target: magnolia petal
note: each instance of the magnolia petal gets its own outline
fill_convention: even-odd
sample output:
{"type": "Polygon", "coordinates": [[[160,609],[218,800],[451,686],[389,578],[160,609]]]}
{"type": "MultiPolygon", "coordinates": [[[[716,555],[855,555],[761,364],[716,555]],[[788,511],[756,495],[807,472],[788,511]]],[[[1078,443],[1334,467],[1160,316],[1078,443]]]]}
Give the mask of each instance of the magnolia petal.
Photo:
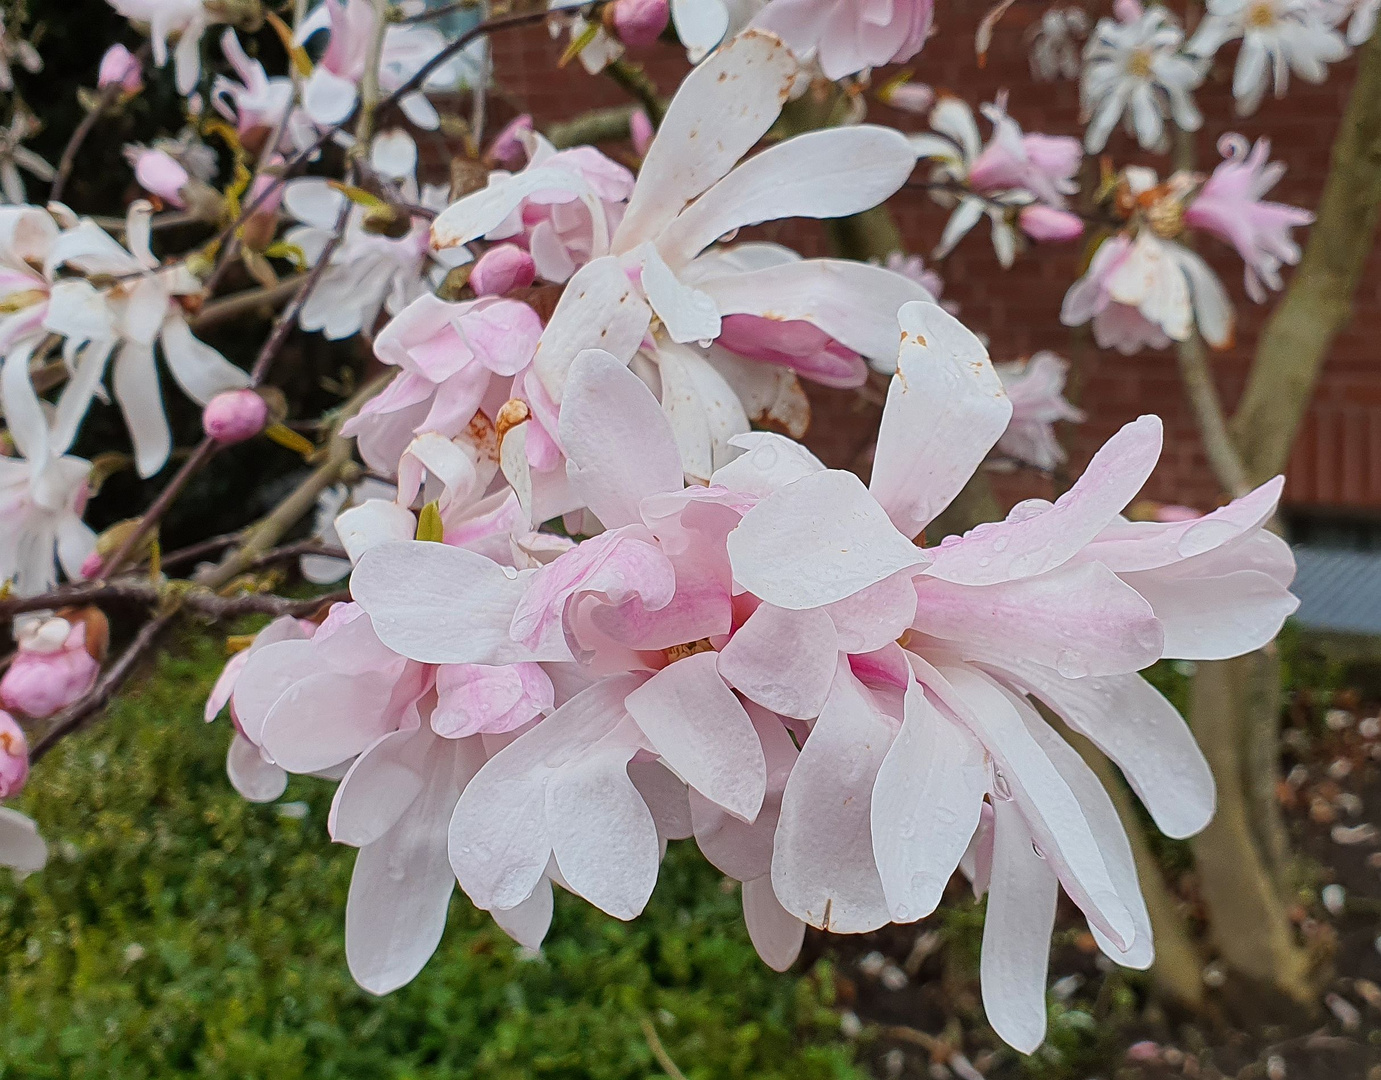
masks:
{"type": "Polygon", "coordinates": [[[1022,1053],[1033,1053],[1044,1039],[1047,1023],[1045,1002],[1050,942],[1058,896],[1058,881],[1052,868],[1037,854],[1019,811],[1011,801],[999,800],[994,803],[996,821],[990,881],[980,963],[981,992],[988,1021],[1000,1037],[1022,1053]]]}
{"type": "Polygon", "coordinates": [[[719,336],[721,329],[721,319],[713,299],[702,292],[683,283],[667,265],[653,244],[647,242],[634,251],[633,255],[641,264],[641,280],[649,303],[662,322],[668,335],[676,342],[710,341],[719,336]]]}
{"type": "Polygon", "coordinates": [[[785,972],[797,958],[803,943],[806,924],[789,913],[778,900],[773,890],[770,876],[764,876],[742,883],[742,900],[745,924],[754,947],[761,959],[774,971],[785,972]]]}
{"type": "Polygon", "coordinates": [[[491,913],[497,925],[517,943],[527,949],[535,950],[540,947],[550,927],[554,906],[553,890],[550,879],[544,877],[538,884],[531,895],[515,907],[506,909],[494,909],[491,913]]]}
{"type": "Polygon", "coordinates": [[[617,259],[607,256],[592,261],[579,269],[567,283],[542,335],[533,360],[533,367],[555,403],[563,400],[568,372],[576,357],[587,349],[602,349],[625,363],[631,360],[646,334],[652,316],[648,306],[640,297],[617,259]]]}
{"type": "Polygon", "coordinates": [[[1195,834],[1209,824],[1215,809],[1215,785],[1213,775],[1187,724],[1173,705],[1142,677],[1136,674],[1068,679],[1036,664],[1003,662],[1004,674],[1041,700],[1118,765],[1162,833],[1179,840],[1195,834]]]}
{"type": "Polygon", "coordinates": [[[728,550],[735,579],[750,592],[771,604],[790,609],[812,608],[839,601],[902,570],[926,566],[930,557],[896,529],[856,475],[836,470],[828,470],[807,476],[772,493],[747,512],[728,538],[728,550]]]}
{"type": "Polygon", "coordinates": [[[771,878],[776,896],[787,911],[811,925],[837,933],[869,932],[891,920],[873,852],[869,798],[893,735],[890,722],[874,707],[849,671],[846,659],[840,658],[832,691],[786,782],[774,849],[771,878]]]}
{"type": "Polygon", "coordinates": [[[357,756],[393,725],[388,711],[394,682],[380,673],[364,672],[350,676],[323,671],[300,679],[287,688],[267,714],[263,729],[263,746],[272,759],[290,772],[309,773],[324,770],[357,756]]]}
{"type": "Polygon", "coordinates": [[[912,680],[905,694],[905,720],[880,766],[871,799],[871,824],[874,854],[892,921],[911,922],[932,913],[976,830],[989,778],[982,748],[969,733],[945,717],[927,699],[921,686],[912,680]]]}
{"type": "Polygon", "coordinates": [[[919,535],[930,521],[953,500],[1006,429],[1013,409],[980,341],[957,320],[935,304],[911,303],[900,310],[901,346],[898,371],[891,382],[879,431],[870,489],[901,533],[910,538],[919,535]]]}
{"type": "Polygon", "coordinates": [[[935,561],[927,573],[945,580],[972,586],[1038,575],[1067,561],[1094,539],[1137,494],[1158,462],[1162,443],[1162,423],[1155,415],[1145,415],[1121,428],[1095,455],[1077,482],[1051,506],[1036,514],[1010,515],[1006,521],[980,525],[954,542],[943,544],[931,551],[935,561]]]}
{"type": "Polygon", "coordinates": [[[1256,570],[1243,569],[1209,577],[1196,572],[1195,559],[1153,570],[1124,575],[1123,579],[1149,602],[1165,633],[1163,655],[1168,658],[1204,660],[1227,659],[1253,651],[1274,640],[1286,620],[1299,606],[1299,600],[1273,576],[1256,570]]]}
{"type": "Polygon", "coordinates": [[[730,445],[743,451],[738,457],[716,470],[711,478],[711,483],[736,492],[763,497],[805,476],[825,470],[825,466],[806,448],[794,440],[773,432],[753,431],[730,438],[730,445]]]}
{"type": "Polygon", "coordinates": [[[672,266],[683,265],[719,238],[739,228],[791,217],[834,218],[856,214],[882,203],[903,185],[915,167],[915,156],[904,135],[892,129],[869,124],[810,131],[772,146],[734,168],[668,225],[657,246],[672,266]]]}
{"type": "Polygon", "coordinates": [[[120,348],[114,363],[113,388],[134,445],[137,470],[141,478],[151,477],[161,469],[171,450],[171,434],[163,407],[152,346],[127,341],[120,348]]]}
{"type": "Polygon", "coordinates": [[[417,726],[385,733],[354,761],[337,788],[328,817],[327,828],[333,841],[362,848],[376,842],[397,823],[423,790],[427,751],[440,754],[448,752],[417,726]]]}
{"type": "Polygon", "coordinates": [[[352,596],[369,616],[379,639],[393,651],[425,663],[447,664],[464,663],[490,664],[569,659],[569,651],[558,633],[529,649],[510,638],[509,629],[516,607],[528,589],[530,574],[516,573],[474,552],[432,542],[387,542],[364,553],[351,578],[352,596]]]}
{"type": "Polygon", "coordinates": [[[280,766],[266,761],[259,747],[236,731],[227,753],[226,766],[227,776],[235,790],[250,803],[266,803],[276,801],[285,792],[289,774],[280,766]]]}
{"type": "Polygon", "coordinates": [[[729,172],[772,126],[786,101],[796,77],[797,61],[783,43],[772,35],[749,30],[723,45],[686,76],[670,105],[643,162],[633,194],[610,246],[615,253],[625,252],[654,237],[681,212],[684,206],[729,172]]]}
{"type": "Polygon", "coordinates": [[[1062,567],[1036,577],[980,586],[959,585],[922,576],[915,583],[918,601],[913,627],[923,633],[950,641],[967,657],[973,649],[1000,662],[1008,656],[1041,664],[1070,678],[1131,673],[1148,666],[1161,657],[1164,641],[1162,627],[1151,605],[1133,588],[1098,563],[1062,567]]]}
{"type": "Polygon", "coordinates": [[[7,807],[0,806],[0,864],[21,872],[37,872],[43,868],[47,860],[47,845],[39,834],[35,822],[22,813],[7,807]]]}
{"type": "Polygon", "coordinates": [[[837,663],[839,644],[834,623],[824,609],[790,611],[764,603],[751,615],[718,654],[718,673],[745,696],[774,712],[791,717],[806,719],[817,717],[829,694],[837,663]]]}
{"type": "Polygon", "coordinates": [[[164,322],[161,339],[164,356],[175,381],[192,400],[204,405],[219,393],[249,386],[249,375],[225,358],[219,351],[201,341],[194,336],[185,320],[178,316],[171,316],[164,322]]]}
{"type": "Polygon", "coordinates": [[[748,714],[717,672],[718,653],[706,652],[689,656],[667,666],[627,696],[626,707],[664,762],[698,792],[743,820],[752,821],[758,814],[766,790],[766,766],[761,745],[748,714]]]}
{"type": "Polygon", "coordinates": [[[637,749],[634,743],[619,747],[614,736],[609,743],[562,770],[549,784],[546,795],[547,823],[557,864],[571,889],[602,910],[618,919],[629,920],[640,914],[655,885],[660,858],[660,846],[653,816],[626,772],[627,761],[637,749]]]}
{"type": "Polygon", "coordinates": [[[622,361],[600,350],[587,350],[571,365],[559,422],[559,434],[568,458],[567,472],[575,492],[608,529],[640,521],[639,504],[649,494],[680,490],[684,485],[680,456],[666,415],[648,387],[622,361]]]}

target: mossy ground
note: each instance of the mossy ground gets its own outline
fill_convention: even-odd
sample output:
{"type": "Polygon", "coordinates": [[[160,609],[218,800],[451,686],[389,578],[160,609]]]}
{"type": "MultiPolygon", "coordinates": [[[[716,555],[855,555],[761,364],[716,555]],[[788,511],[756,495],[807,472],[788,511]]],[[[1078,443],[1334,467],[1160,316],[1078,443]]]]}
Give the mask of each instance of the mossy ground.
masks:
{"type": "Polygon", "coordinates": [[[457,893],[443,945],[415,983],[381,1000],[362,992],[350,980],[343,953],[343,911],[354,852],[331,845],[324,832],[331,785],[300,778],[278,805],[248,805],[231,789],[222,771],[230,725],[201,723],[201,702],[224,657],[216,641],[182,640],[91,731],[68,740],[39,765],[19,806],[37,819],[53,850],[48,869],[19,883],[0,869],[0,1080],[182,1077],[289,1080],[341,1077],[410,1080],[550,1077],[618,1080],[661,1076],[641,1025],[650,1018],[671,1057],[691,1080],[728,1077],[804,1080],[862,1077],[851,1044],[839,1035],[828,965],[776,976],[756,958],[742,926],[738,897],[688,844],[673,845],[653,899],[641,920],[621,924],[570,896],[559,897],[553,928],[541,957],[527,956],[457,893]]]}

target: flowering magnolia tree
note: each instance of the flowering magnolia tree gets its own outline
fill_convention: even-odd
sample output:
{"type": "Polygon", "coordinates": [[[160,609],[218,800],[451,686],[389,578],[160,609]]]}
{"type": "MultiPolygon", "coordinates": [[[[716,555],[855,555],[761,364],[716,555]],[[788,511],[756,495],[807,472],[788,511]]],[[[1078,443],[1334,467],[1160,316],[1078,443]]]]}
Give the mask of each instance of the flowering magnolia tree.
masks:
{"type": "MultiPolygon", "coordinates": [[[[1225,136],[1213,169],[1118,167],[1117,153],[1165,150],[1202,122],[1193,95],[1226,42],[1241,39],[1231,80],[1243,114],[1371,36],[1375,2],[1213,0],[1191,35],[1168,9],[1119,0],[1111,13],[1052,6],[1030,35],[1032,77],[1080,79],[1083,135],[1026,132],[1010,101],[972,102],[869,69],[915,59],[945,19],[927,0],[638,0],[488,12],[466,33],[440,30],[473,6],[337,0],[272,7],[255,0],[109,0],[131,30],[102,60],[88,111],[55,167],[20,143],[36,125],[18,100],[3,140],[1,399],[8,432],[0,558],[16,649],[0,684],[0,799],[20,792],[32,761],[93,718],[170,626],[184,618],[275,617],[232,655],[205,709],[235,725],[226,772],[246,799],[276,800],[293,772],[337,784],[329,833],[358,851],[345,919],[346,957],[361,986],[383,994],[412,980],[439,944],[455,884],[520,944],[541,946],[557,885],[622,920],[640,915],[669,841],[690,839],[741,888],[746,928],[766,964],[786,969],[810,926],[850,934],[929,916],[956,869],[988,900],[981,961],[983,1004],[1000,1037],[1028,1053],[1043,1041],[1048,946],[1060,889],[1079,907],[1104,953],[1129,968],[1152,964],[1155,881],[1102,776],[1064,737],[1077,731],[1116,764],[1163,833],[1188,838],[1214,816],[1215,778],[1183,718],[1137,673],[1160,659],[1224,660],[1268,646],[1293,608],[1291,550],[1270,528],[1283,481],[1249,476],[1204,375],[1204,348],[1232,340],[1234,300],[1194,244],[1235,249],[1249,300],[1263,303],[1302,254],[1292,233],[1313,215],[1267,199],[1281,172],[1266,143],[1225,136]],[[986,232],[1003,264],[1045,244],[1087,243],[1087,268],[1051,316],[1126,354],[1177,343],[1229,502],[1204,516],[1171,507],[1144,521],[1123,516],[1160,457],[1161,421],[1144,415],[1114,435],[1058,500],[1021,502],[1004,518],[944,537],[934,522],[987,469],[1061,465],[1053,424],[1082,417],[1062,396],[1066,364],[1054,353],[993,365],[980,335],[943,304],[941,275],[887,241],[853,258],[815,258],[738,235],[742,228],[791,217],[877,222],[890,195],[924,187],[947,218],[935,259],[986,232]],[[589,73],[609,72],[638,99],[615,124],[618,152],[544,137],[525,116],[486,138],[487,36],[546,20],[589,73]],[[303,452],[313,469],[268,515],[182,551],[162,550],[158,527],[196,473],[216,469],[227,446],[263,436],[303,452]],[[126,148],[127,167],[145,194],[112,219],[62,201],[88,134],[157,79],[184,97],[188,128],[178,137],[126,148]],[[800,380],[886,395],[869,480],[824,466],[802,443],[810,413],[800,380]],[[291,334],[362,340],[379,363],[319,421],[274,383],[291,334]],[[153,504],[98,536],[82,521],[89,495],[118,469],[165,478],[153,504]],[[86,460],[72,455],[92,402],[113,394],[125,429],[86,460]],[[680,47],[694,66],[667,101],[629,55],[680,47]],[[202,407],[203,441],[175,450],[164,391],[202,407]],[[213,321],[258,335],[241,367],[198,336],[213,321]],[[919,134],[864,122],[870,96],[926,119],[919,134]],[[273,594],[264,568],[287,563],[329,595],[273,594]],[[450,183],[435,184],[418,149],[451,144],[450,183]],[[109,606],[140,612],[107,656],[109,606]],[[316,511],[312,539],[282,543],[316,511]],[[262,334],[254,311],[282,307],[262,334]]],[[[0,807],[0,862],[38,872],[47,850],[31,819],[0,807]]],[[[33,72],[44,60],[12,24],[0,56],[33,72]]],[[[1003,32],[1002,5],[983,24],[978,45],[1003,32]]]]}

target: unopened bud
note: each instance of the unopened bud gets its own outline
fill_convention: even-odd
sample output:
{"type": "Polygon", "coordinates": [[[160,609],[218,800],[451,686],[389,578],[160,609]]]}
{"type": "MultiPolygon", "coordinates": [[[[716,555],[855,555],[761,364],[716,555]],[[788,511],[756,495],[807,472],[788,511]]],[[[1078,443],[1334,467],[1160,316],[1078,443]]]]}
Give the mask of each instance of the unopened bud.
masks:
{"type": "Polygon", "coordinates": [[[645,156],[655,136],[655,130],[646,112],[642,109],[637,109],[630,115],[630,138],[634,148],[639,156],[645,156]]]}
{"type": "Polygon", "coordinates": [[[27,780],[29,769],[28,746],[23,732],[13,717],[8,713],[0,711],[0,799],[6,799],[18,794],[27,780]]]}
{"type": "Polygon", "coordinates": [[[183,191],[190,179],[186,170],[179,162],[166,152],[149,148],[132,146],[126,148],[126,158],[134,168],[135,178],[143,189],[175,207],[185,208],[186,202],[183,191]]]}
{"type": "Polygon", "coordinates": [[[207,436],[224,446],[244,441],[262,432],[267,424],[269,411],[268,402],[251,388],[224,392],[215,396],[206,406],[203,413],[203,428],[207,436]]]}
{"type": "Polygon", "coordinates": [[[525,288],[535,281],[535,264],[530,254],[516,245],[509,243],[496,245],[484,253],[474,266],[469,277],[469,283],[477,296],[502,296],[516,288],[525,288]]]}
{"type": "Polygon", "coordinates": [[[643,48],[655,44],[667,26],[669,18],[669,0],[614,0],[605,10],[613,13],[606,18],[606,28],[612,22],[612,31],[619,41],[629,48],[643,48]]]}
{"type": "Polygon", "coordinates": [[[1139,0],[1114,0],[1113,7],[1114,15],[1122,23],[1133,23],[1139,20],[1144,14],[1144,9],[1139,0]]]}
{"type": "Polygon", "coordinates": [[[1023,207],[1018,218],[1022,231],[1037,242],[1067,242],[1078,238],[1083,234],[1084,224],[1078,216],[1072,213],[1037,204],[1023,207]]]}
{"type": "Polygon", "coordinates": [[[279,178],[267,173],[259,173],[244,199],[245,206],[255,206],[244,225],[242,233],[242,242],[248,250],[261,252],[273,242],[277,230],[278,212],[284,196],[285,186],[279,178]]]}
{"type": "Polygon", "coordinates": [[[923,83],[905,81],[887,85],[879,90],[878,97],[884,104],[905,112],[921,115],[929,112],[935,101],[935,93],[932,87],[923,83]]]}
{"type": "Polygon", "coordinates": [[[0,702],[5,709],[39,719],[53,715],[83,697],[94,685],[99,673],[99,663],[86,647],[86,626],[84,622],[72,623],[61,617],[35,621],[18,632],[19,649],[0,683],[0,702]]]}
{"type": "Polygon", "coordinates": [[[513,119],[502,129],[489,146],[484,156],[487,162],[510,169],[520,168],[528,157],[524,136],[533,129],[533,118],[527,114],[521,114],[513,119]]]}
{"type": "Polygon", "coordinates": [[[98,73],[98,88],[103,89],[117,84],[124,93],[132,95],[142,90],[144,86],[141,67],[137,57],[122,45],[116,44],[107,50],[101,61],[98,73]]]}

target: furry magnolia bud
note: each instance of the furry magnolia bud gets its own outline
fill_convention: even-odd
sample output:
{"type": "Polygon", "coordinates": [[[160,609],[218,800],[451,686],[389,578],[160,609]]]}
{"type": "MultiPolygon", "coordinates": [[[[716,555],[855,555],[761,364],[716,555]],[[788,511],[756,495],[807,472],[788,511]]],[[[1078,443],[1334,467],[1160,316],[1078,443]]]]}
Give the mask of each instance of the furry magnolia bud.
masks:
{"type": "Polygon", "coordinates": [[[218,393],[206,406],[203,413],[203,427],[206,435],[222,445],[227,445],[244,441],[263,431],[268,421],[269,411],[268,402],[251,388],[218,393]]]}
{"type": "Polygon", "coordinates": [[[524,288],[531,285],[535,278],[535,264],[530,254],[514,244],[499,244],[486,251],[473,267],[469,277],[469,282],[477,296],[502,296],[516,288],[524,288]]]}

